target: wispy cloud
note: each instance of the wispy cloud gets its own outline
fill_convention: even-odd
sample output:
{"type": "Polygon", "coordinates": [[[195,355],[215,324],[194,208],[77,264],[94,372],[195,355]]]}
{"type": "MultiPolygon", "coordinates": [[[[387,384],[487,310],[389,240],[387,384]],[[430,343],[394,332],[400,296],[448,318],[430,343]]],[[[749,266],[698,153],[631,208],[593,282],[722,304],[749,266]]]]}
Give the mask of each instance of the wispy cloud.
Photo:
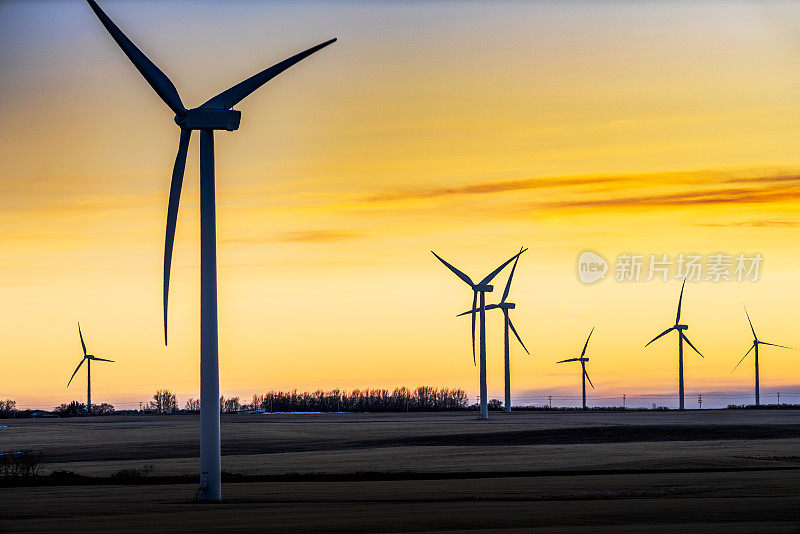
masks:
{"type": "Polygon", "coordinates": [[[310,231],[301,231],[283,232],[277,236],[277,240],[288,242],[308,242],[312,243],[329,242],[338,242],[363,237],[364,233],[344,230],[312,230],[310,231]]]}
{"type": "Polygon", "coordinates": [[[508,192],[548,189],[554,200],[534,202],[536,208],[552,210],[570,210],[588,208],[648,208],[738,203],[764,203],[793,201],[800,198],[800,175],[756,173],[749,175],[712,170],[671,173],[655,173],[632,175],[608,175],[561,177],[544,177],[525,179],[475,183],[458,186],[422,188],[383,192],[364,197],[362,201],[368,203],[390,203],[421,199],[431,199],[472,195],[491,195],[508,192]],[[565,193],[568,198],[558,199],[559,192],[565,193]]]}
{"type": "Polygon", "coordinates": [[[800,227],[800,221],[796,220],[765,219],[763,220],[737,221],[727,222],[701,223],[694,224],[696,226],[713,227],[774,227],[778,228],[787,227],[800,227]]]}
{"type": "Polygon", "coordinates": [[[477,183],[460,186],[414,189],[381,193],[367,196],[364,200],[368,202],[385,202],[455,196],[468,195],[477,195],[536,189],[570,187],[589,185],[595,187],[617,183],[630,179],[629,177],[619,176],[596,176],[594,177],[552,177],[477,183]]]}
{"type": "Polygon", "coordinates": [[[328,243],[339,242],[364,237],[366,233],[348,230],[307,230],[305,231],[290,231],[231,238],[223,240],[224,243],[229,244],[256,243],[278,242],[299,243],[328,243]]]}
{"type": "Polygon", "coordinates": [[[693,206],[720,204],[764,203],[795,201],[800,197],[800,182],[790,182],[783,185],[776,185],[772,184],[768,187],[706,189],[698,191],[628,196],[617,196],[602,198],[556,201],[536,204],[540,207],[552,209],[587,208],[652,208],[656,207],[693,206]]]}

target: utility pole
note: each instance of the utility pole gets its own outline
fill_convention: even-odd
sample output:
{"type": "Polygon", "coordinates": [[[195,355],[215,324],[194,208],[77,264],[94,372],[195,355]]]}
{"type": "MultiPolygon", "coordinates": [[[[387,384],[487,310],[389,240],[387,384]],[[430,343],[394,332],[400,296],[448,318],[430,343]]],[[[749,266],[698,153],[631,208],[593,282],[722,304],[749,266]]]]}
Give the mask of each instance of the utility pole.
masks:
{"type": "Polygon", "coordinates": [[[626,394],[623,394],[623,410],[626,409],[626,394]]]}
{"type": "Polygon", "coordinates": [[[702,410],[702,394],[700,394],[699,393],[698,398],[699,409],[702,410]]]}

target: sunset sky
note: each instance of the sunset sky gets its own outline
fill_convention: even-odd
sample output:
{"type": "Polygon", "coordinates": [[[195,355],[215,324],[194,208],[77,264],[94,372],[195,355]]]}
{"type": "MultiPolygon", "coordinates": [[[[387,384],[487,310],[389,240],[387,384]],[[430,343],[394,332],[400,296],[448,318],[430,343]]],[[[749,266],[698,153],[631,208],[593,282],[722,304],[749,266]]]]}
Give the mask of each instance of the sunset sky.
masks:
{"type": "MultiPolygon", "coordinates": [[[[478,280],[525,245],[512,288],[513,320],[534,357],[512,345],[512,381],[517,402],[542,402],[542,395],[578,395],[579,368],[554,363],[577,354],[594,326],[588,369],[599,397],[677,393],[677,353],[673,336],[644,349],[644,343],[672,324],[681,281],[617,282],[612,271],[618,254],[761,254],[764,258],[758,282],[688,282],[683,306],[689,336],[706,358],[686,353],[686,391],[690,393],[752,392],[753,360],[730,372],[752,341],[742,306],[744,302],[763,340],[800,347],[798,320],[800,197],[800,4],[764,2],[307,2],[103,1],[99,5],[173,81],[190,108],[273,63],[334,36],[340,41],[288,70],[242,102],[240,130],[216,133],[221,392],[246,397],[272,389],[324,389],[429,385],[465,388],[473,398],[479,386],[470,348],[469,319],[454,317],[471,305],[471,291],[429,254],[432,249],[478,280]],[[576,276],[576,257],[586,249],[600,253],[613,265],[608,279],[586,286],[576,276]]],[[[114,43],[84,1],[0,2],[0,323],[4,325],[0,397],[38,408],[85,397],[85,372],[65,387],[82,354],[75,321],[80,320],[89,351],[117,363],[93,365],[93,400],[128,407],[166,386],[183,400],[199,394],[199,304],[198,135],[190,146],[175,247],[170,300],[170,346],[163,347],[161,280],[167,198],[179,133],[170,112],[114,43]]],[[[761,352],[762,402],[773,402],[776,391],[800,403],[800,352],[765,347],[761,352]]],[[[502,315],[488,314],[489,395],[502,398],[502,315]]],[[[498,299],[508,272],[498,275],[489,303],[498,299]]]]}

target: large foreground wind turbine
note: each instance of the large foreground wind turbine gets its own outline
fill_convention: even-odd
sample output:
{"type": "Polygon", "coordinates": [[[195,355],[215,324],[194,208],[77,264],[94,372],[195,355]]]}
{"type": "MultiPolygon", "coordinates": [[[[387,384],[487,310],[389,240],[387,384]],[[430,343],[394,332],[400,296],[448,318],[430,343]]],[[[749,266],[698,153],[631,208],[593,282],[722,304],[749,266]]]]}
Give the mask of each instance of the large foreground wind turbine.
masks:
{"type": "MultiPolygon", "coordinates": [[[[507,301],[513,276],[519,259],[518,255],[514,262],[501,299],[498,304],[490,304],[485,307],[486,310],[495,309],[501,309],[504,316],[504,340],[505,388],[505,395],[504,412],[511,412],[510,364],[509,329],[513,332],[523,349],[530,354],[520,337],[509,316],[509,310],[515,308],[515,304],[507,301]]],[[[474,309],[458,315],[460,316],[471,314],[474,316],[480,310],[474,309]]]]}
{"type": "Polygon", "coordinates": [[[587,410],[586,397],[586,381],[588,380],[593,390],[594,388],[593,384],[591,381],[586,370],[585,364],[590,360],[585,355],[588,345],[589,340],[593,332],[594,328],[593,327],[586,341],[580,357],[568,359],[557,362],[558,363],[562,363],[578,361],[581,363],[582,371],[582,409],[587,410]]]}
{"type": "Polygon", "coordinates": [[[87,351],[82,334],[79,322],[78,321],[79,334],[84,355],[72,375],[68,382],[67,387],[70,385],[72,380],[84,362],[85,361],[87,365],[87,405],[86,403],[87,414],[91,414],[91,361],[95,361],[114,362],[112,360],[101,358],[88,354],[87,351]]]}
{"type": "MultiPolygon", "coordinates": [[[[488,419],[487,389],[486,376],[486,349],[485,326],[485,293],[493,291],[493,286],[488,283],[503,269],[528,249],[523,249],[486,276],[477,285],[464,273],[456,268],[432,251],[433,255],[473,290],[473,301],[471,310],[479,310],[478,314],[480,318],[479,324],[480,368],[480,419],[488,419]],[[481,300],[478,308],[478,299],[481,300]]],[[[472,313],[472,340],[473,360],[475,360],[475,314],[472,313]]]]}
{"type": "Polygon", "coordinates": [[[189,109],[185,108],[174,85],[163,72],[144,55],[121,31],[98,6],[94,0],[87,0],[99,19],[126,55],[160,97],[175,114],[174,120],[180,128],[179,145],[172,176],[168,208],[165,246],[163,296],[165,345],[167,340],[167,311],[170,268],[177,216],[189,141],[192,130],[200,130],[201,311],[201,486],[199,495],[202,500],[221,500],[221,466],[220,443],[217,302],[216,235],[214,160],[214,130],[235,130],[239,127],[241,112],[231,108],[271,79],[298,62],[335,41],[331,39],[280,62],[260,72],[212,98],[197,108],[189,109]]]}
{"type": "Polygon", "coordinates": [[[690,341],[683,331],[688,329],[688,325],[679,324],[680,320],[682,297],[686,280],[684,279],[681,290],[678,304],[675,324],[658,335],[645,345],[646,347],[655,341],[673,330],[677,331],[679,335],[678,340],[679,366],[679,409],[684,411],[684,388],[683,365],[683,340],[699,355],[704,357],[697,348],[690,341]]]}
{"type": "Polygon", "coordinates": [[[791,349],[791,347],[784,346],[762,341],[758,339],[748,312],[745,307],[746,315],[754,337],[753,342],[750,348],[735,366],[732,372],[740,365],[751,351],[754,351],[755,365],[755,405],[760,406],[759,379],[759,345],[766,345],[778,347],[780,348],[791,349]]]}

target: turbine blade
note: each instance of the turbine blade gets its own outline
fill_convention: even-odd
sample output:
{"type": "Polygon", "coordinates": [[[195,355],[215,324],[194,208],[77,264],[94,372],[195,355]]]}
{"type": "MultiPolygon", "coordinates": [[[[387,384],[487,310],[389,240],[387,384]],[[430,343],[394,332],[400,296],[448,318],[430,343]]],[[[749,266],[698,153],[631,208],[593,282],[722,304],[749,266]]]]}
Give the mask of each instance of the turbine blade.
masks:
{"type": "Polygon", "coordinates": [[[757,336],[754,329],[752,322],[746,309],[746,306],[745,308],[745,312],[752,332],[754,336],[754,339],[757,339],[757,336]]]}
{"type": "Polygon", "coordinates": [[[165,103],[169,106],[176,115],[183,115],[186,110],[174,85],[165,74],[142,53],[123,33],[100,8],[94,0],[87,0],[90,6],[109,33],[137,69],[165,103]]]}
{"type": "Polygon", "coordinates": [[[78,321],[79,333],[79,334],[83,351],[84,355],[84,358],[87,354],[87,351],[82,334],[80,326],[80,324],[78,321]]]}
{"type": "Polygon", "coordinates": [[[563,363],[576,361],[580,361],[580,358],[572,358],[570,359],[566,359],[561,361],[555,362],[558,363],[563,363]]]}
{"type": "Polygon", "coordinates": [[[509,327],[516,337],[524,350],[526,351],[526,353],[530,355],[530,353],[521,339],[521,338],[517,332],[510,318],[508,318],[509,327]]]}
{"type": "Polygon", "coordinates": [[[481,279],[480,285],[487,284],[500,272],[504,269],[503,268],[520,256],[524,252],[528,249],[522,249],[520,252],[510,258],[505,262],[493,271],[482,280],[481,279]]]}
{"type": "Polygon", "coordinates": [[[679,324],[680,318],[681,308],[682,298],[685,286],[686,278],[684,278],[681,290],[677,309],[676,321],[675,325],[679,324]]]}
{"type": "MultiPolygon", "coordinates": [[[[511,283],[519,258],[518,255],[514,262],[501,299],[500,302],[505,302],[509,295],[511,283]]],[[[520,253],[521,253],[523,249],[521,246],[520,253]]]]}
{"type": "Polygon", "coordinates": [[[594,328],[595,327],[593,327],[588,337],[587,338],[585,345],[581,353],[581,357],[583,357],[587,349],[589,340],[593,332],[594,328]]]}
{"type": "MultiPolygon", "coordinates": [[[[469,314],[479,313],[480,312],[480,308],[474,308],[474,309],[458,314],[457,317],[463,316],[469,314]]],[[[488,310],[495,309],[499,307],[497,304],[491,304],[484,307],[484,310],[488,310]]]]}
{"type": "MultiPolygon", "coordinates": [[[[450,270],[471,287],[475,285],[470,278],[466,274],[459,270],[439,256],[435,252],[431,251],[434,256],[441,262],[450,270]]],[[[476,302],[474,299],[473,307],[471,308],[476,309],[476,302]]]]}
{"type": "Polygon", "coordinates": [[[167,217],[164,258],[163,277],[163,303],[164,325],[165,345],[167,345],[167,335],[168,299],[171,263],[178,211],[188,147],[192,131],[182,128],[180,136],[178,151],[174,165],[170,190],[167,217]]]}
{"type": "Polygon", "coordinates": [[[776,344],[760,341],[758,341],[758,343],[771,346],[793,350],[798,350],[791,347],[776,344]]]}
{"type": "Polygon", "coordinates": [[[70,385],[72,380],[78,371],[82,364],[87,358],[85,357],[83,358],[82,358],[79,364],[76,368],[68,382],[67,388],[70,385]]]}
{"type": "Polygon", "coordinates": [[[114,360],[107,359],[96,357],[92,357],[91,359],[93,360],[109,362],[114,362],[114,360]]]}
{"type": "Polygon", "coordinates": [[[702,357],[704,357],[700,352],[691,342],[688,338],[689,337],[685,336],[682,332],[680,334],[683,338],[695,352],[696,352],[702,357]]]}
{"type": "Polygon", "coordinates": [[[661,337],[665,335],[674,329],[674,327],[669,328],[658,335],[645,345],[645,347],[646,347],[661,337]]]}
{"type": "MultiPolygon", "coordinates": [[[[477,365],[476,361],[475,346],[476,319],[476,314],[474,313],[471,315],[472,319],[471,323],[472,329],[471,333],[472,335],[472,343],[473,361],[475,366],[477,365]]],[[[473,303],[472,309],[475,309],[477,304],[478,292],[474,290],[473,303]]]]}
{"type": "Polygon", "coordinates": [[[588,372],[586,372],[585,367],[583,371],[586,378],[589,382],[592,389],[596,389],[595,388],[588,374],[588,372]]]}
{"type": "Polygon", "coordinates": [[[268,68],[232,87],[214,97],[200,106],[201,108],[230,109],[246,97],[270,80],[300,61],[336,41],[338,39],[334,38],[310,48],[276,64],[268,68]]]}
{"type": "Polygon", "coordinates": [[[755,347],[756,346],[755,342],[754,342],[749,349],[736,365],[731,372],[732,373],[734,372],[746,357],[755,347]]]}

